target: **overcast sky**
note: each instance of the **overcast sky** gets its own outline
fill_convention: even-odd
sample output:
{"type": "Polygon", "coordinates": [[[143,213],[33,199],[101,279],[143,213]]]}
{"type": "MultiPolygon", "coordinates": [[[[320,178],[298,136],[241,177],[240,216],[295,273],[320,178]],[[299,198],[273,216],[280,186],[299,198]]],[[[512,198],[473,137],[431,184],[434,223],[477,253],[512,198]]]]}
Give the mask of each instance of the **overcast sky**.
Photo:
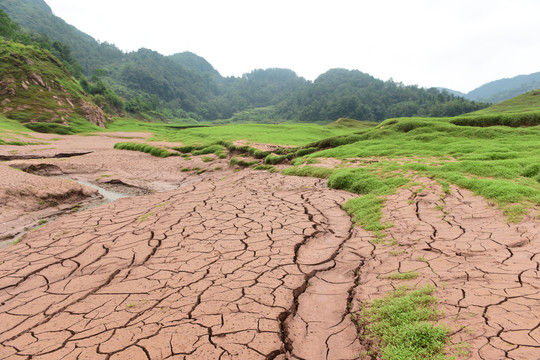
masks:
{"type": "Polygon", "coordinates": [[[189,50],[205,58],[224,76],[239,76],[254,69],[276,67],[293,69],[298,75],[310,80],[332,68],[357,69],[381,79],[399,81],[424,87],[440,86],[467,92],[492,80],[540,71],[540,0],[305,0],[84,0],[45,0],[57,16],[100,41],[112,43],[124,51],[134,51],[143,47],[168,55],[189,50]]]}

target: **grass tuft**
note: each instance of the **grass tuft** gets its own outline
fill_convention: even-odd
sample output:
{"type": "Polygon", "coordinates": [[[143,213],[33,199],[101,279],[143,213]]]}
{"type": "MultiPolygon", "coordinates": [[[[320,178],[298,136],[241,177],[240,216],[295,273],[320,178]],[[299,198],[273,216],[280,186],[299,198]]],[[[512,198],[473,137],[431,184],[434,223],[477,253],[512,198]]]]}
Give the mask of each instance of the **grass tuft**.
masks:
{"type": "Polygon", "coordinates": [[[391,274],[386,278],[393,280],[410,280],[418,278],[421,274],[417,272],[405,272],[403,273],[397,273],[391,274]]]}
{"type": "Polygon", "coordinates": [[[164,149],[146,144],[129,142],[124,142],[120,143],[116,143],[114,146],[115,149],[137,151],[141,152],[148,153],[153,156],[162,158],[171,156],[174,154],[164,149]]]}
{"type": "Polygon", "coordinates": [[[366,340],[375,345],[374,351],[379,354],[381,359],[390,360],[445,359],[444,348],[449,338],[449,332],[446,327],[432,324],[440,318],[440,313],[434,308],[438,300],[432,295],[436,289],[432,286],[426,286],[416,289],[410,289],[406,287],[400,287],[385,297],[375,300],[363,308],[358,318],[366,340]]]}

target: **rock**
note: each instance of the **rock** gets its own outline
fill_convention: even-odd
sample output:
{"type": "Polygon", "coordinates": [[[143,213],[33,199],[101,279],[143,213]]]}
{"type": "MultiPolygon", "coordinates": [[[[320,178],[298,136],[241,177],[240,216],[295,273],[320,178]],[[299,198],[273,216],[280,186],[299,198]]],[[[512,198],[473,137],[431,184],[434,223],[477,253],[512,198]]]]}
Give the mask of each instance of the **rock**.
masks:
{"type": "Polygon", "coordinates": [[[100,127],[105,128],[105,120],[106,122],[105,116],[103,112],[99,107],[88,102],[83,101],[81,104],[82,111],[83,109],[84,116],[87,120],[100,127]]]}
{"type": "Polygon", "coordinates": [[[33,73],[29,75],[29,77],[32,81],[38,85],[42,86],[43,88],[47,88],[46,84],[45,83],[41,77],[40,75],[33,73]]]}
{"type": "Polygon", "coordinates": [[[14,80],[10,78],[7,78],[7,79],[0,81],[0,96],[4,96],[11,97],[15,96],[16,92],[14,85],[13,87],[14,81],[14,80]]]}

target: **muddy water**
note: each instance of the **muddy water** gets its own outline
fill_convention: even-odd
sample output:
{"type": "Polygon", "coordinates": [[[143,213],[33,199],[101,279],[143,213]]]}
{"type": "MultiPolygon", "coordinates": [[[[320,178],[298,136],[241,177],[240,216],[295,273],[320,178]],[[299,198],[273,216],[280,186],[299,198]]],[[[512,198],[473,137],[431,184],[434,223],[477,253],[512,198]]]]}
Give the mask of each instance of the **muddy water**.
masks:
{"type": "Polygon", "coordinates": [[[104,188],[89,182],[81,180],[75,179],[70,179],[79,183],[79,184],[87,186],[98,190],[98,191],[103,198],[98,202],[92,204],[88,207],[93,207],[109,203],[121,198],[133,196],[133,195],[117,192],[105,189],[104,188]]]}

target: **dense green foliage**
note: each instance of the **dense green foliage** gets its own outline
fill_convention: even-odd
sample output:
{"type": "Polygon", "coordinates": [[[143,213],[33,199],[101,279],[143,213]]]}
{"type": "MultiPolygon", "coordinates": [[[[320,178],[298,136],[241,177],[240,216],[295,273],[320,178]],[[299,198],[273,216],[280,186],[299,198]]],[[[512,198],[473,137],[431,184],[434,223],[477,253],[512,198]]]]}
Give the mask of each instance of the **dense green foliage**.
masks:
{"type": "Polygon", "coordinates": [[[392,117],[417,116],[453,116],[480,109],[486,105],[471,102],[433,88],[428,90],[414,86],[405,86],[400,83],[395,83],[391,80],[386,82],[374,78],[357,70],[333,69],[322,75],[293,96],[278,105],[278,113],[285,118],[296,119],[303,122],[324,121],[332,121],[343,117],[369,121],[380,121],[392,117]]]}
{"type": "Polygon", "coordinates": [[[124,54],[119,49],[112,45],[107,43],[98,43],[95,39],[80,31],[60,18],[55,16],[48,5],[42,0],[1,0],[0,6],[10,17],[14,21],[22,26],[38,34],[45,34],[53,40],[58,41],[69,46],[73,55],[79,62],[82,66],[86,75],[92,74],[95,70],[117,61],[120,61],[124,54]]]}
{"type": "Polygon", "coordinates": [[[86,92],[92,95],[93,101],[106,111],[119,114],[125,110],[140,117],[169,121],[218,120],[225,122],[257,122],[272,123],[294,120],[305,122],[330,122],[342,117],[379,121],[388,117],[403,116],[452,116],[479,109],[484,106],[435,90],[381,81],[361,72],[336,69],[323,74],[313,83],[297,76],[293,71],[286,69],[258,69],[239,77],[223,78],[206,60],[191,53],[181,53],[167,57],[147,49],[126,53],[107,43],[99,43],[52,14],[50,8],[41,0],[2,0],[0,6],[17,22],[45,39],[52,39],[51,51],[55,51],[73,74],[79,77],[84,74],[87,79],[81,79],[81,84],[86,92]]]}
{"type": "MultiPolygon", "coordinates": [[[[41,64],[47,61],[54,66],[63,65],[65,74],[61,74],[61,77],[66,78],[72,75],[79,79],[81,87],[87,94],[91,95],[91,100],[101,108],[110,113],[122,113],[124,109],[124,101],[99,78],[100,71],[95,73],[90,83],[83,75],[83,70],[80,64],[71,53],[70,46],[57,40],[51,41],[48,35],[43,33],[37,34],[30,30],[26,29],[22,29],[8,17],[4,11],[0,8],[0,36],[19,44],[30,45],[37,49],[44,51],[48,51],[47,58],[40,57],[41,64]]],[[[20,65],[11,61],[6,61],[2,70],[4,76],[8,76],[21,70],[20,65]],[[19,66],[19,68],[13,68],[9,66],[19,66]]],[[[30,68],[23,71],[32,71],[40,77],[44,77],[39,68],[30,68]]],[[[4,43],[2,47],[7,47],[1,52],[4,53],[6,49],[13,50],[13,44],[4,43]]],[[[29,102],[39,101],[39,99],[32,99],[32,94],[26,94],[29,102]]],[[[16,51],[10,54],[15,57],[20,56],[28,56],[28,54],[20,54],[16,51]]],[[[27,116],[19,114],[15,116],[22,116],[21,120],[28,120],[27,116]]],[[[63,82],[74,82],[71,78],[63,82]]],[[[24,57],[32,61],[33,57],[24,57]]],[[[59,128],[62,134],[64,132],[59,128]]]]}

